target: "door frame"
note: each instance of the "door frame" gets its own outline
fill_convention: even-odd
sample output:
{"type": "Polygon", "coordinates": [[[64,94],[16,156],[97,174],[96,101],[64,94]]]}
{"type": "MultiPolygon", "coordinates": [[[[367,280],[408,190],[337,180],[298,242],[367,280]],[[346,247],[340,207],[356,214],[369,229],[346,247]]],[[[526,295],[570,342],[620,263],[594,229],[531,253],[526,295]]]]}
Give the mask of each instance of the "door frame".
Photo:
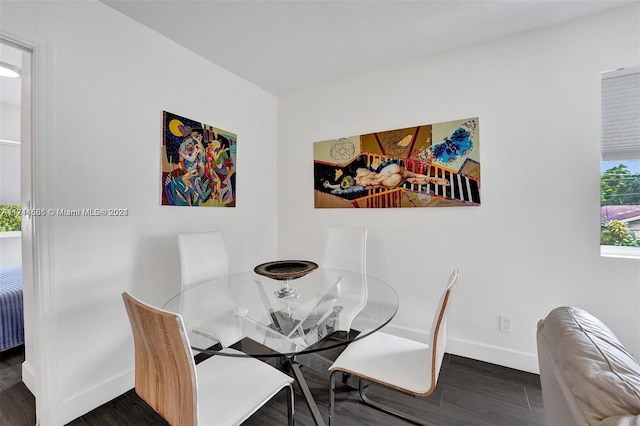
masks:
{"type": "MultiPolygon", "coordinates": [[[[49,216],[23,216],[22,235],[23,288],[25,304],[25,361],[22,367],[23,380],[34,394],[36,403],[36,425],[62,424],[62,417],[56,354],[58,353],[55,298],[53,279],[52,221],[49,216]]],[[[23,209],[46,209],[51,206],[50,191],[51,174],[48,159],[53,153],[53,142],[49,137],[51,133],[51,86],[50,82],[51,46],[48,40],[21,33],[21,29],[4,24],[0,35],[1,41],[23,50],[21,124],[21,201],[23,209]]]]}

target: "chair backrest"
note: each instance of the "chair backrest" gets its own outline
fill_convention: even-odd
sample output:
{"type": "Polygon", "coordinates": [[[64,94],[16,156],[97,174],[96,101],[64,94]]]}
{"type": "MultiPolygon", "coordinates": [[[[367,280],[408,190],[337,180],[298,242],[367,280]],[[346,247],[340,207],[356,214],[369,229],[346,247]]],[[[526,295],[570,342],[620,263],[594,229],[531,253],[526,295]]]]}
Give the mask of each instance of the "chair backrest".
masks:
{"type": "Polygon", "coordinates": [[[122,295],[133,333],[135,356],[135,392],[166,420],[173,425],[197,425],[197,376],[184,324],[180,315],[150,306],[124,292],[122,295]]]}
{"type": "Polygon", "coordinates": [[[453,290],[457,283],[459,278],[459,273],[457,269],[454,269],[450,276],[446,287],[440,298],[439,304],[434,317],[431,330],[432,367],[432,387],[434,389],[439,375],[446,347],[448,332],[448,312],[451,301],[451,297],[453,290]]]}
{"type": "Polygon", "coordinates": [[[225,241],[222,231],[211,231],[209,232],[178,234],[178,245],[180,257],[181,273],[181,281],[183,290],[192,285],[218,277],[229,275],[228,256],[225,241]]]}
{"type": "Polygon", "coordinates": [[[347,228],[327,227],[324,236],[322,258],[322,265],[324,268],[339,269],[366,274],[366,254],[367,232],[367,228],[347,228]]]}

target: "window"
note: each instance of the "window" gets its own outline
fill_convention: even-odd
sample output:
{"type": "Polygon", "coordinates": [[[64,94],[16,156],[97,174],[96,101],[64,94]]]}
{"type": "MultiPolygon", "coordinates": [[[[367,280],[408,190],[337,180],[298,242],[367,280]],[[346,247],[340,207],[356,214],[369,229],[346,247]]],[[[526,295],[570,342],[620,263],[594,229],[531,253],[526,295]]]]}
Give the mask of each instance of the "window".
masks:
{"type": "Polygon", "coordinates": [[[21,232],[21,205],[0,205],[0,232],[21,232]]]}
{"type": "Polygon", "coordinates": [[[602,123],[601,144],[602,152],[601,175],[601,254],[620,257],[640,257],[640,67],[634,67],[602,73],[602,123]]]}

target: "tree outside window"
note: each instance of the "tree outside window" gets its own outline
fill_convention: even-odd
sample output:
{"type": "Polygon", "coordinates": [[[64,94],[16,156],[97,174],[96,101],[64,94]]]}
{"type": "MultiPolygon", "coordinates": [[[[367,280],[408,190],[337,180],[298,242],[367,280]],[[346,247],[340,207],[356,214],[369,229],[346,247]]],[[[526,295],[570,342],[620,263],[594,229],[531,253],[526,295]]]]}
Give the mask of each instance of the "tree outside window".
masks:
{"type": "MultiPolygon", "coordinates": [[[[636,247],[640,247],[640,172],[633,172],[636,168],[640,169],[640,161],[627,161],[606,169],[601,175],[601,245],[636,247]]],[[[607,163],[603,163],[603,167],[607,167],[607,163]]]]}
{"type": "Polygon", "coordinates": [[[21,231],[21,206],[17,205],[0,205],[0,232],[12,232],[21,231]]]}

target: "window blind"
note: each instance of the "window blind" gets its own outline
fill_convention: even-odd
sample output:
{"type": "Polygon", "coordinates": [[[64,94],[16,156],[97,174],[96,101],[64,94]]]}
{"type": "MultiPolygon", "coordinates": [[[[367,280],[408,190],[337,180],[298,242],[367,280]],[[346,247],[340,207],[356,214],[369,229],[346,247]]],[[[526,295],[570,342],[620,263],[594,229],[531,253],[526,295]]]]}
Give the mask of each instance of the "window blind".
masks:
{"type": "Polygon", "coordinates": [[[602,107],[601,112],[601,145],[603,161],[640,160],[640,67],[633,67],[602,73],[601,94],[602,107]]]}

